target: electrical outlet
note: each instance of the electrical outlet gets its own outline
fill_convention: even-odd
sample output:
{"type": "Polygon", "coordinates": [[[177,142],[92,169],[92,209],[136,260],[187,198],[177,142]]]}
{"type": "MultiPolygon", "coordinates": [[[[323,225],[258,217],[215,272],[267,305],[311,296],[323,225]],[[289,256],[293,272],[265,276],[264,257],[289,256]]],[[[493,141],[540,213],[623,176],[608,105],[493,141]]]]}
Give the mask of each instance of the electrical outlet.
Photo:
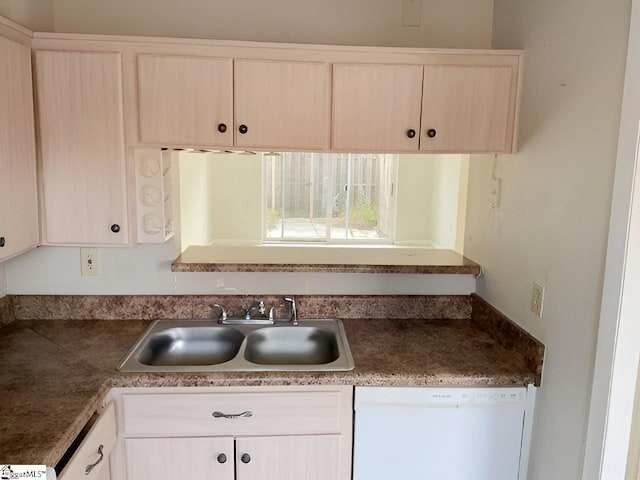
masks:
{"type": "Polygon", "coordinates": [[[530,303],[530,309],[533,313],[539,317],[542,317],[545,287],[535,282],[532,282],[531,298],[530,303]]]}
{"type": "Polygon", "coordinates": [[[92,248],[80,248],[81,258],[81,274],[84,276],[98,276],[100,273],[100,263],[99,258],[98,249],[92,248]]]}

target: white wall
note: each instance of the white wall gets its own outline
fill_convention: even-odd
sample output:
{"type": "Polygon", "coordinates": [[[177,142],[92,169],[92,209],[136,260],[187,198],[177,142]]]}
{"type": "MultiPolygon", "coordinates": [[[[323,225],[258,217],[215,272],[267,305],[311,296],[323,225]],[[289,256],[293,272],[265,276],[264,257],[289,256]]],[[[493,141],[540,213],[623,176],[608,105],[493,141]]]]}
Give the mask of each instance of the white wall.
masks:
{"type": "Polygon", "coordinates": [[[55,31],[62,32],[149,35],[222,39],[360,45],[409,46],[477,48],[490,46],[493,0],[422,0],[421,27],[402,27],[401,0],[181,0],[53,0],[55,7],[55,31]]]}
{"type": "Polygon", "coordinates": [[[210,244],[214,236],[212,223],[210,215],[210,204],[209,200],[213,183],[209,175],[208,160],[205,154],[185,152],[180,152],[178,156],[180,195],[179,194],[180,222],[179,226],[182,250],[186,249],[189,245],[206,245],[210,244]]]}
{"type": "Polygon", "coordinates": [[[431,218],[431,237],[435,246],[439,248],[455,249],[458,235],[458,218],[465,215],[466,205],[459,205],[460,198],[466,198],[465,192],[468,187],[466,175],[468,171],[466,167],[469,157],[462,155],[437,155],[435,159],[434,180],[430,214],[431,218]]]}
{"type": "Polygon", "coordinates": [[[207,154],[211,195],[209,209],[212,224],[213,242],[217,244],[240,243],[256,244],[262,242],[262,206],[263,196],[262,155],[220,154],[207,154]]]}
{"type": "Polygon", "coordinates": [[[638,463],[638,431],[631,432],[632,418],[638,421],[637,414],[633,414],[635,393],[634,388],[638,380],[638,360],[640,356],[640,323],[638,319],[640,315],[640,239],[640,185],[638,181],[638,148],[640,123],[640,2],[633,1],[630,28],[624,91],[606,262],[594,378],[591,397],[583,480],[600,480],[637,479],[636,475],[629,471],[625,474],[628,451],[633,457],[628,459],[638,463]]]}
{"type": "Polygon", "coordinates": [[[78,247],[41,247],[7,262],[7,288],[9,294],[253,294],[449,294],[467,295],[475,291],[475,277],[471,275],[356,274],[302,273],[176,273],[170,272],[170,264],[178,256],[178,250],[173,239],[163,245],[128,248],[100,248],[101,275],[96,277],[80,276],[80,255],[78,247]]]}
{"type": "Polygon", "coordinates": [[[494,48],[523,48],[526,52],[520,128],[520,150],[516,155],[499,157],[496,175],[502,179],[502,206],[491,210],[489,195],[493,157],[471,159],[465,255],[483,265],[486,274],[477,287],[481,295],[541,340],[547,347],[543,382],[538,397],[530,477],[534,480],[575,479],[579,477],[583,458],[587,413],[593,369],[620,112],[630,9],[630,0],[614,2],[576,0],[523,2],[496,0],[494,7],[494,48]],[[529,310],[531,280],[546,285],[544,316],[538,319],[529,310]]]}
{"type": "Polygon", "coordinates": [[[413,244],[427,242],[431,235],[431,210],[430,206],[432,198],[435,165],[433,161],[429,161],[429,157],[419,155],[399,154],[396,195],[396,242],[400,244],[413,244]]]}
{"type": "Polygon", "coordinates": [[[403,244],[422,245],[426,244],[438,248],[455,249],[459,230],[463,230],[458,221],[466,209],[466,203],[460,206],[460,195],[466,199],[467,179],[467,155],[441,155],[399,154],[397,198],[396,243],[403,244]]]}
{"type": "Polygon", "coordinates": [[[35,31],[49,31],[53,30],[53,16],[54,0],[0,0],[0,15],[8,18],[35,31]]]}

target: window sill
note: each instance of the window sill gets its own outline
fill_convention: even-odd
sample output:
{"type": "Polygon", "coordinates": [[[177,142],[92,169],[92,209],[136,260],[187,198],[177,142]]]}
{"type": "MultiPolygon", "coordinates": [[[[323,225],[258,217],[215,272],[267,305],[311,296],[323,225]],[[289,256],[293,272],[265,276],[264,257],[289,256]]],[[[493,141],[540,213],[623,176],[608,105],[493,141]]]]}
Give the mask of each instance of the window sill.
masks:
{"type": "Polygon", "coordinates": [[[378,245],[367,246],[301,245],[273,245],[220,246],[189,246],[171,265],[172,272],[319,272],[342,273],[398,273],[421,274],[463,274],[480,275],[481,266],[452,250],[421,247],[378,245]]]}

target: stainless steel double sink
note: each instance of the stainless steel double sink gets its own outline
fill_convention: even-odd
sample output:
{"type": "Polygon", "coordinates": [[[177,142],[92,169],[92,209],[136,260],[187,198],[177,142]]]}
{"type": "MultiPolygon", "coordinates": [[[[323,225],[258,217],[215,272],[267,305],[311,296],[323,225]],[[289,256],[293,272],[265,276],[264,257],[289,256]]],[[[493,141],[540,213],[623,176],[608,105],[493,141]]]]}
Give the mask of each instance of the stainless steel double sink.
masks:
{"type": "Polygon", "coordinates": [[[347,371],[355,367],[342,322],[335,319],[315,319],[311,320],[300,320],[298,326],[287,323],[277,323],[273,325],[220,325],[214,320],[157,320],[152,324],[122,360],[118,370],[125,372],[195,372],[218,371],[347,371]]]}

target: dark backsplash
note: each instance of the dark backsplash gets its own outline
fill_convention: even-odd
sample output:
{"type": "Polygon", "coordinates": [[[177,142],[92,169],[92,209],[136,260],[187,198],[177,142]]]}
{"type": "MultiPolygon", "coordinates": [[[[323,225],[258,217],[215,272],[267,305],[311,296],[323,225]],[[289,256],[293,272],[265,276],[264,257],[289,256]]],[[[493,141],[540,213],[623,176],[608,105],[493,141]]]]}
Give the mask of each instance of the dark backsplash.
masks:
{"type": "MultiPolygon", "coordinates": [[[[217,317],[219,310],[212,312],[211,306],[216,303],[224,305],[230,316],[238,316],[256,300],[256,295],[184,295],[176,296],[154,295],[98,295],[20,295],[12,297],[15,319],[24,320],[69,319],[97,319],[114,320],[167,318],[172,319],[205,318],[217,317]]],[[[361,295],[298,295],[296,298],[299,318],[328,318],[441,319],[471,319],[471,298],[467,295],[379,295],[375,296],[361,295]]],[[[260,296],[268,308],[277,306],[277,318],[285,318],[289,314],[281,296],[260,296]]]]}
{"type": "Polygon", "coordinates": [[[8,296],[0,298],[0,326],[10,323],[15,319],[12,298],[14,297],[8,296]]]}

